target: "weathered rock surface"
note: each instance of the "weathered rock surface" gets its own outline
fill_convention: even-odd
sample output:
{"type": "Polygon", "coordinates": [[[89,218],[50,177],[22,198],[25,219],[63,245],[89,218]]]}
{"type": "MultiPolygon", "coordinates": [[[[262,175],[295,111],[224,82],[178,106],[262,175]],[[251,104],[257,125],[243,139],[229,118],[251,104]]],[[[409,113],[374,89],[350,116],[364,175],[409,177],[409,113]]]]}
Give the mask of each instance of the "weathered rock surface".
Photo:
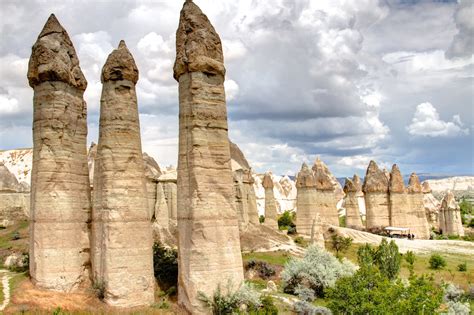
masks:
{"type": "Polygon", "coordinates": [[[92,237],[92,262],[94,279],[96,283],[104,285],[105,302],[111,305],[123,307],[131,307],[151,304],[154,300],[154,284],[152,250],[152,235],[146,186],[145,163],[142,155],[139,120],[135,87],[138,77],[138,71],[132,56],[122,40],[118,48],[110,54],[102,70],[103,91],[102,89],[99,135],[94,174],[92,237]]]}
{"type": "Polygon", "coordinates": [[[424,181],[422,185],[423,193],[423,201],[425,210],[425,214],[428,220],[430,227],[436,229],[434,230],[439,230],[439,215],[441,204],[439,200],[435,198],[432,192],[429,182],[424,181]]]}
{"type": "Polygon", "coordinates": [[[277,221],[278,217],[277,205],[275,200],[273,188],[274,188],[272,174],[271,172],[266,172],[263,179],[262,184],[265,190],[265,219],[264,224],[267,226],[278,229],[278,225],[277,221]]]}
{"type": "Polygon", "coordinates": [[[383,171],[379,169],[375,161],[370,161],[364,180],[363,189],[366,208],[366,228],[369,230],[385,227],[390,225],[389,198],[388,192],[389,188],[389,183],[387,177],[383,171]]]}
{"type": "Polygon", "coordinates": [[[410,208],[409,200],[403,179],[402,175],[398,166],[394,164],[390,173],[389,186],[390,219],[390,225],[397,227],[403,227],[408,228],[412,226],[411,219],[410,215],[412,212],[410,208]]]}
{"type": "Polygon", "coordinates": [[[409,207],[410,211],[407,217],[408,219],[407,225],[410,229],[411,233],[415,235],[415,238],[422,239],[430,239],[430,228],[427,217],[425,212],[424,197],[421,184],[418,177],[414,172],[410,176],[408,187],[408,195],[409,207]]]}
{"type": "Polygon", "coordinates": [[[29,84],[34,90],[33,149],[33,161],[31,182],[30,267],[30,275],[34,284],[43,288],[67,292],[78,289],[80,285],[89,279],[89,264],[90,264],[88,223],[90,219],[90,189],[88,173],[86,140],[87,136],[87,111],[83,96],[87,83],[79,66],[79,62],[71,40],[54,15],[51,14],[32,49],[28,71],[29,84]]]}
{"type": "Polygon", "coordinates": [[[360,230],[364,228],[362,223],[359,206],[358,196],[361,191],[360,178],[356,175],[354,175],[353,179],[346,178],[344,188],[345,195],[344,202],[344,207],[346,210],[346,227],[360,230]]]}
{"type": "Polygon", "coordinates": [[[305,162],[303,163],[296,180],[297,194],[297,206],[296,227],[299,234],[310,237],[313,229],[313,221],[318,217],[320,217],[318,210],[316,186],[316,182],[312,171],[305,162]]]}
{"type": "Polygon", "coordinates": [[[12,174],[8,168],[0,160],[0,227],[6,227],[15,223],[21,220],[25,220],[29,217],[30,203],[29,187],[24,185],[20,184],[14,174],[12,174]]]}
{"type": "Polygon", "coordinates": [[[186,1],[181,12],[179,25],[176,35],[176,59],[174,67],[174,77],[179,83],[179,149],[177,182],[178,188],[178,237],[179,247],[178,303],[189,312],[195,314],[207,314],[208,310],[198,296],[199,291],[211,297],[219,285],[224,286],[229,282],[236,288],[243,280],[243,270],[240,246],[238,222],[235,204],[230,154],[224,84],[225,70],[224,66],[221,41],[208,19],[192,1],[186,1]]]}
{"type": "Polygon", "coordinates": [[[439,218],[440,232],[445,235],[455,235],[464,236],[464,229],[462,225],[460,209],[459,206],[455,200],[453,193],[449,190],[444,197],[441,203],[441,208],[439,214],[439,218]]]}
{"type": "Polygon", "coordinates": [[[317,158],[312,168],[316,187],[316,194],[315,198],[317,211],[320,215],[322,223],[324,223],[339,226],[339,219],[337,207],[337,204],[341,196],[337,196],[335,187],[333,180],[333,176],[324,162],[317,158]]]}

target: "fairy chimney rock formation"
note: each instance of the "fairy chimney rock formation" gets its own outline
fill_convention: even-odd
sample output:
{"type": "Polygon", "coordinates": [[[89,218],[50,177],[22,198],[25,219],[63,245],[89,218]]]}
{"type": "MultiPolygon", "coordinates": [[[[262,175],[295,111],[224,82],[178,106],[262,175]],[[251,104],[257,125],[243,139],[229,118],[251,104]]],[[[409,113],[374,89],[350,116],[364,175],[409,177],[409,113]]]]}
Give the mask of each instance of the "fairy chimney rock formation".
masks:
{"type": "Polygon", "coordinates": [[[134,59],[122,40],[118,47],[108,57],[102,71],[102,80],[103,86],[101,99],[99,137],[94,174],[92,237],[92,258],[93,274],[95,283],[104,285],[105,302],[113,306],[130,307],[148,305],[154,302],[154,283],[152,249],[152,235],[146,188],[145,165],[142,153],[138,110],[135,88],[138,78],[138,70],[134,59]]]}
{"type": "Polygon", "coordinates": [[[423,197],[423,201],[425,210],[425,214],[427,218],[430,228],[437,230],[440,228],[439,223],[439,215],[441,203],[438,199],[436,199],[432,193],[432,190],[430,186],[428,181],[424,181],[422,184],[423,197]]]}
{"type": "Polygon", "coordinates": [[[448,191],[444,197],[441,203],[441,208],[439,214],[439,218],[440,232],[445,235],[453,235],[464,236],[464,229],[462,225],[460,209],[456,201],[452,192],[448,191]]]}
{"type": "Polygon", "coordinates": [[[375,161],[370,161],[369,165],[367,169],[362,190],[363,189],[366,206],[366,227],[368,230],[382,228],[390,225],[389,206],[389,197],[388,193],[389,187],[389,183],[387,177],[383,171],[379,169],[375,161]]]}
{"type": "Polygon", "coordinates": [[[317,210],[317,203],[316,182],[312,171],[305,162],[303,163],[301,169],[297,175],[296,183],[297,191],[297,206],[296,227],[299,234],[307,236],[311,236],[315,232],[315,228],[313,221],[320,223],[320,215],[317,210]],[[315,221],[317,217],[317,221],[315,221]]]}
{"type": "Polygon", "coordinates": [[[363,229],[358,200],[358,195],[361,191],[360,180],[357,175],[354,175],[353,179],[346,178],[345,180],[344,191],[345,195],[344,200],[344,207],[346,210],[346,225],[348,228],[359,229],[359,230],[363,229]]]}
{"type": "Polygon", "coordinates": [[[208,314],[208,308],[199,298],[199,292],[212,297],[219,285],[224,288],[229,282],[236,288],[243,280],[243,270],[240,245],[238,221],[236,212],[231,165],[224,83],[225,72],[221,42],[218,35],[208,19],[192,1],[186,1],[181,11],[179,24],[176,34],[176,58],[174,66],[174,77],[179,83],[179,149],[177,182],[178,190],[178,246],[179,252],[178,303],[192,314],[208,314]]]}
{"type": "Polygon", "coordinates": [[[31,183],[30,246],[30,273],[33,284],[43,288],[66,292],[77,290],[89,278],[90,248],[87,223],[90,219],[90,190],[87,159],[87,109],[83,97],[87,82],[79,66],[79,62],[73,45],[66,31],[59,23],[55,16],[51,15],[33,46],[28,68],[29,85],[34,89],[33,107],[33,159],[31,183]]]}
{"type": "Polygon", "coordinates": [[[403,177],[397,164],[394,164],[390,173],[389,186],[390,219],[390,225],[398,227],[402,227],[407,228],[410,226],[410,222],[411,218],[409,218],[410,209],[410,205],[408,199],[407,190],[403,181],[403,177]]]}
{"type": "Polygon", "coordinates": [[[337,204],[338,200],[336,194],[335,186],[332,179],[331,180],[332,175],[325,163],[318,158],[317,158],[312,168],[315,183],[316,191],[316,196],[314,197],[316,201],[316,210],[320,215],[322,222],[337,226],[339,225],[339,220],[337,208],[337,204]]]}
{"type": "Polygon", "coordinates": [[[274,189],[273,177],[271,172],[266,172],[263,178],[262,185],[265,191],[265,219],[264,224],[270,227],[278,229],[277,216],[278,218],[277,206],[276,201],[274,196],[274,192],[273,187],[274,189]]]}

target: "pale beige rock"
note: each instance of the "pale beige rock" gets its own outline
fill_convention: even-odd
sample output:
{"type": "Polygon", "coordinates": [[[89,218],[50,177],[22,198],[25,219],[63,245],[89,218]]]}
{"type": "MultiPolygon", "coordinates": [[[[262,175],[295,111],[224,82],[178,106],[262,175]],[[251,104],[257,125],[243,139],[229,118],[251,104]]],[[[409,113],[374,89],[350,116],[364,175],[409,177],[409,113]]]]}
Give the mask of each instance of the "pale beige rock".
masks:
{"type": "Polygon", "coordinates": [[[464,236],[464,229],[462,225],[460,209],[459,206],[455,200],[453,193],[449,190],[444,197],[441,203],[441,208],[439,214],[439,218],[440,232],[445,235],[453,235],[464,236]]]}
{"type": "Polygon", "coordinates": [[[422,185],[423,193],[423,202],[425,210],[425,214],[428,220],[429,226],[430,224],[430,229],[439,230],[440,226],[439,225],[439,214],[441,206],[441,202],[437,199],[436,199],[432,193],[431,188],[428,181],[424,181],[422,185]]]}
{"type": "Polygon", "coordinates": [[[219,284],[224,289],[229,281],[235,289],[243,280],[243,269],[240,248],[239,231],[234,199],[233,181],[231,167],[224,85],[224,69],[221,40],[207,18],[192,1],[186,1],[181,12],[179,25],[176,35],[176,59],[174,67],[174,77],[179,83],[179,150],[177,183],[178,187],[178,242],[179,256],[178,303],[189,312],[195,314],[208,314],[209,310],[198,297],[198,291],[212,297],[219,284]]]}
{"type": "Polygon", "coordinates": [[[389,186],[388,180],[386,174],[378,168],[377,164],[373,161],[370,161],[364,180],[363,188],[366,210],[366,228],[369,230],[382,228],[390,225],[389,198],[388,192],[389,186]]]}
{"type": "Polygon", "coordinates": [[[322,223],[325,223],[338,226],[339,224],[339,219],[337,207],[337,203],[340,199],[341,196],[337,196],[335,186],[332,178],[333,176],[324,162],[317,158],[312,168],[316,189],[316,194],[315,198],[317,211],[320,215],[322,223]]]}
{"type": "Polygon", "coordinates": [[[99,137],[95,167],[93,203],[92,240],[92,261],[94,281],[104,285],[105,303],[115,306],[128,307],[148,305],[154,302],[154,285],[152,247],[152,235],[146,186],[145,165],[142,154],[139,121],[135,85],[138,79],[138,71],[132,56],[122,40],[118,48],[110,54],[102,70],[102,81],[103,85],[100,116],[99,137]]]}
{"type": "Polygon", "coordinates": [[[248,227],[249,222],[248,209],[248,197],[247,193],[246,188],[243,182],[243,169],[240,169],[233,172],[234,183],[235,195],[235,202],[237,210],[237,214],[239,223],[239,227],[240,231],[245,231],[248,227]]]}
{"type": "Polygon", "coordinates": [[[263,179],[262,184],[265,190],[265,219],[264,224],[269,227],[273,228],[278,229],[278,222],[277,224],[278,215],[277,206],[273,190],[274,186],[273,180],[271,172],[266,172],[263,179]]]}
{"type": "MultiPolygon", "coordinates": [[[[390,225],[397,227],[401,227],[408,228],[412,227],[412,219],[410,215],[412,212],[410,208],[409,200],[401,172],[396,164],[394,164],[390,173],[389,186],[390,217],[390,225]]],[[[409,231],[412,233],[414,231],[409,231]]]]}
{"type": "Polygon", "coordinates": [[[20,184],[14,174],[0,161],[0,227],[6,227],[17,223],[18,221],[27,220],[29,216],[30,206],[30,199],[29,188],[23,185],[27,183],[20,184]]]}
{"type": "Polygon", "coordinates": [[[296,180],[297,194],[297,204],[296,227],[298,234],[310,236],[313,228],[313,222],[317,215],[319,217],[317,200],[316,199],[316,182],[312,171],[305,162],[303,163],[296,180]]]}
{"type": "Polygon", "coordinates": [[[325,249],[324,226],[324,225],[318,213],[314,219],[312,220],[311,229],[310,243],[318,246],[321,248],[325,249]]]}
{"type": "Polygon", "coordinates": [[[418,176],[414,173],[412,173],[409,180],[408,191],[408,195],[409,207],[410,211],[408,215],[408,222],[407,227],[409,227],[412,234],[414,234],[417,239],[430,239],[430,227],[426,216],[424,202],[424,196],[422,191],[422,187],[419,180],[418,176]]]}
{"type": "Polygon", "coordinates": [[[31,183],[30,248],[30,275],[33,283],[39,287],[66,292],[76,290],[89,279],[90,254],[88,223],[90,219],[90,189],[87,160],[87,111],[83,96],[87,83],[79,66],[79,62],[71,40],[54,15],[51,14],[32,49],[28,70],[29,85],[34,89],[33,138],[33,159],[31,183]]]}
{"type": "Polygon", "coordinates": [[[359,230],[363,229],[358,200],[358,195],[361,191],[360,178],[356,175],[354,175],[353,179],[346,178],[344,188],[345,196],[343,205],[346,210],[346,227],[359,230]]]}

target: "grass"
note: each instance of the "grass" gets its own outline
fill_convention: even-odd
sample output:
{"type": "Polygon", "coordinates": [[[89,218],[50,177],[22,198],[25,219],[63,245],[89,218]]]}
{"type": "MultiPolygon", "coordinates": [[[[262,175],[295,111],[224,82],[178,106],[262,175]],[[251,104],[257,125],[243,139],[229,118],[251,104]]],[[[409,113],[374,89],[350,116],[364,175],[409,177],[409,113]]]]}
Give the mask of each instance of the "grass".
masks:
{"type": "Polygon", "coordinates": [[[286,263],[291,257],[291,256],[288,252],[284,251],[278,251],[274,252],[259,252],[247,253],[243,254],[243,259],[245,264],[247,262],[250,260],[259,260],[264,261],[270,264],[280,266],[284,266],[286,263]]]}

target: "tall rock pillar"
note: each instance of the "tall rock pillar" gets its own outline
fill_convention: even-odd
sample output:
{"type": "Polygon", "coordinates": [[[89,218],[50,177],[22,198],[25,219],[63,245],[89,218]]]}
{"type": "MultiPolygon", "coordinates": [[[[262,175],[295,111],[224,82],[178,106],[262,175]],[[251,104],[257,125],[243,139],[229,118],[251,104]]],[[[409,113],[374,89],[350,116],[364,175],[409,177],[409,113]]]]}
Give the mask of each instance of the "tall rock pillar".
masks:
{"type": "Polygon", "coordinates": [[[253,224],[258,226],[260,224],[259,219],[257,204],[256,195],[254,187],[255,180],[253,178],[251,169],[247,170],[244,170],[243,181],[247,194],[248,210],[249,223],[253,224]]]}
{"type": "Polygon", "coordinates": [[[366,227],[368,230],[376,228],[382,228],[390,225],[389,197],[388,193],[389,183],[387,176],[383,171],[379,169],[377,165],[374,161],[370,161],[364,180],[363,189],[366,206],[366,227]]]}
{"type": "Polygon", "coordinates": [[[29,85],[34,89],[33,148],[33,159],[31,183],[30,246],[30,275],[34,284],[43,288],[67,292],[78,289],[83,282],[89,279],[89,268],[90,264],[88,224],[90,220],[90,190],[87,159],[87,108],[83,96],[87,83],[80,68],[78,59],[72,43],[66,31],[59,23],[55,16],[51,14],[32,49],[28,70],[29,85]]]}
{"type": "Polygon", "coordinates": [[[441,203],[441,208],[439,214],[439,220],[440,232],[445,235],[455,235],[464,236],[464,229],[462,225],[461,215],[459,206],[455,200],[453,193],[449,190],[444,197],[441,203]]]}
{"type": "Polygon", "coordinates": [[[236,288],[243,280],[243,272],[237,215],[234,200],[233,178],[230,162],[230,153],[224,83],[225,72],[221,40],[208,19],[194,3],[188,0],[184,3],[176,35],[176,58],[174,66],[174,77],[179,83],[179,149],[177,182],[178,188],[178,240],[179,258],[178,303],[188,311],[194,314],[206,314],[210,312],[199,298],[198,292],[212,297],[219,284],[224,291],[229,282],[236,288]]]}
{"type": "Polygon", "coordinates": [[[297,207],[296,218],[296,227],[298,234],[309,236],[314,232],[314,225],[321,223],[320,215],[318,212],[316,200],[316,183],[312,172],[306,163],[303,163],[300,171],[297,175],[296,185],[297,191],[297,199],[296,203],[297,207]]]}
{"type": "Polygon", "coordinates": [[[92,240],[92,252],[94,281],[104,286],[106,304],[123,307],[131,307],[151,304],[154,300],[154,283],[152,253],[152,235],[147,196],[145,170],[141,144],[139,120],[135,87],[138,77],[138,70],[132,56],[122,40],[118,48],[109,55],[103,68],[101,78],[103,85],[100,113],[99,137],[94,174],[92,240]]]}
{"type": "Polygon", "coordinates": [[[411,219],[409,216],[410,210],[410,206],[408,198],[407,191],[404,184],[403,178],[398,166],[394,164],[391,171],[389,178],[389,195],[390,217],[390,225],[397,227],[401,227],[408,228],[412,226],[411,219]]]}
{"type": "Polygon", "coordinates": [[[420,182],[418,176],[414,173],[412,173],[409,180],[408,191],[408,197],[410,213],[408,217],[409,219],[409,226],[412,234],[414,234],[416,238],[423,239],[430,239],[430,228],[429,224],[428,219],[425,212],[423,190],[420,182]]]}
{"type": "Polygon", "coordinates": [[[278,215],[276,202],[273,189],[274,187],[273,180],[271,172],[266,172],[263,179],[262,184],[264,188],[265,192],[265,219],[264,224],[267,226],[278,229],[278,215]]]}
{"type": "Polygon", "coordinates": [[[315,182],[316,190],[316,210],[320,215],[322,222],[325,223],[337,226],[339,226],[339,219],[337,207],[337,202],[335,188],[331,179],[331,175],[329,170],[327,166],[318,158],[317,158],[312,168],[315,182]]]}
{"type": "Polygon", "coordinates": [[[344,200],[344,207],[346,210],[346,226],[349,228],[362,230],[363,228],[360,212],[358,200],[358,195],[361,191],[361,187],[359,179],[357,175],[354,175],[353,179],[346,178],[344,188],[345,195],[344,200]]]}

